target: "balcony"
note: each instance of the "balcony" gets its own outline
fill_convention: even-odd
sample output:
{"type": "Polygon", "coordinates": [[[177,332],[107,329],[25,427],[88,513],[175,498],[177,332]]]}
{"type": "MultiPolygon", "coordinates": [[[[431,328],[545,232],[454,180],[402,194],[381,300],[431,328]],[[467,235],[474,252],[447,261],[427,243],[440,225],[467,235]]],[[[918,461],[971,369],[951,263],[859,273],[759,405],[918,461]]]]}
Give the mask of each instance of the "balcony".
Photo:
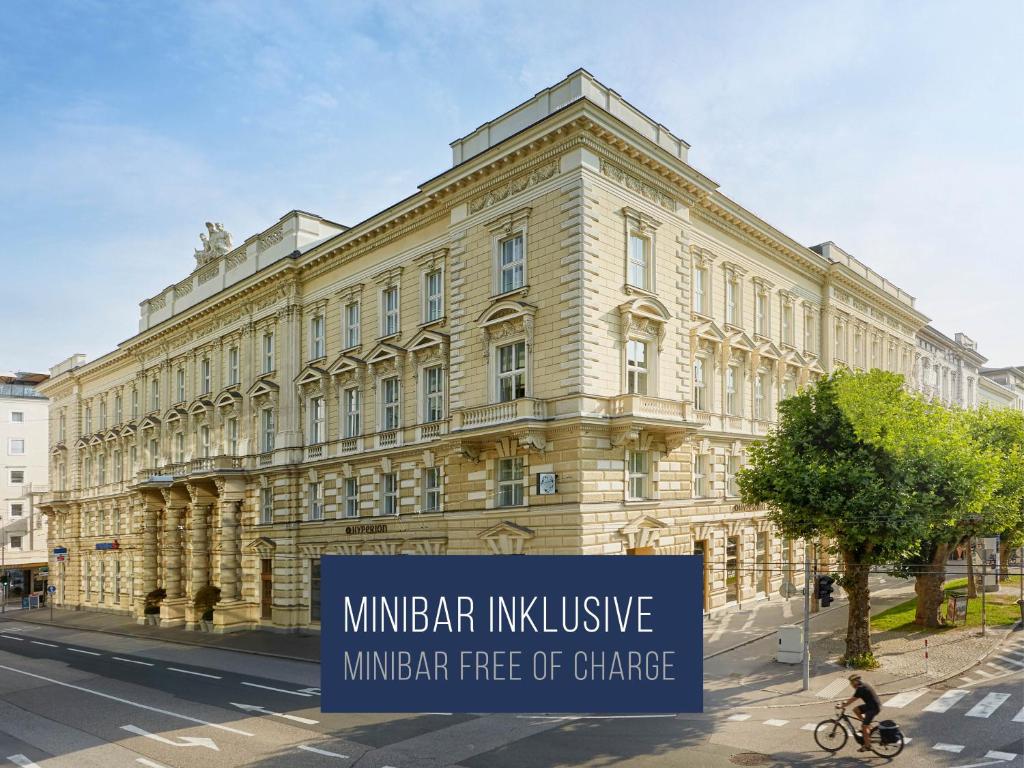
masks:
{"type": "Polygon", "coordinates": [[[361,450],[361,438],[357,437],[353,437],[349,438],[342,438],[339,442],[339,452],[342,454],[346,454],[355,453],[361,450]]]}
{"type": "Polygon", "coordinates": [[[194,459],[188,463],[188,474],[192,475],[201,474],[209,474],[226,471],[230,472],[243,469],[243,459],[237,456],[221,455],[217,456],[205,457],[194,459]]]}
{"type": "Polygon", "coordinates": [[[453,432],[486,428],[527,420],[541,421],[548,418],[547,401],[530,398],[521,398],[515,400],[453,411],[451,415],[451,431],[453,432]]]}
{"type": "Polygon", "coordinates": [[[438,439],[447,433],[447,422],[443,421],[438,421],[420,425],[417,429],[417,441],[426,441],[438,439]]]}
{"type": "Polygon", "coordinates": [[[400,429],[379,432],[376,436],[376,446],[378,449],[393,448],[400,445],[400,429]]]}
{"type": "Polygon", "coordinates": [[[667,399],[635,394],[624,394],[613,398],[611,405],[611,416],[616,417],[624,416],[669,421],[688,421],[689,404],[683,401],[667,399]]]}
{"type": "Polygon", "coordinates": [[[324,444],[321,443],[307,446],[305,452],[305,456],[307,460],[318,460],[324,457],[324,444]]]}

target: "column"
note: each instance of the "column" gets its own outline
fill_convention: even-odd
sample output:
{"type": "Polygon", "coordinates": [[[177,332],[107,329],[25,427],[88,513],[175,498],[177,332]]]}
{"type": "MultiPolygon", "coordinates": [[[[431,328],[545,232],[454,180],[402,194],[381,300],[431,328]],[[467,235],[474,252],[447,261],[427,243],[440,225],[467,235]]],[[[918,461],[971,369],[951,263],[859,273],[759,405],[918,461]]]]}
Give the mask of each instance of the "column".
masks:
{"type": "Polygon", "coordinates": [[[181,535],[182,515],[185,505],[183,501],[172,496],[170,491],[165,491],[165,506],[163,548],[164,558],[162,581],[167,594],[167,599],[178,599],[182,597],[182,565],[181,535]]]}
{"type": "Polygon", "coordinates": [[[219,583],[222,601],[235,601],[240,599],[240,585],[238,581],[238,570],[240,562],[239,552],[238,527],[242,503],[242,499],[226,499],[222,498],[219,503],[220,517],[221,557],[220,555],[219,583]]]}

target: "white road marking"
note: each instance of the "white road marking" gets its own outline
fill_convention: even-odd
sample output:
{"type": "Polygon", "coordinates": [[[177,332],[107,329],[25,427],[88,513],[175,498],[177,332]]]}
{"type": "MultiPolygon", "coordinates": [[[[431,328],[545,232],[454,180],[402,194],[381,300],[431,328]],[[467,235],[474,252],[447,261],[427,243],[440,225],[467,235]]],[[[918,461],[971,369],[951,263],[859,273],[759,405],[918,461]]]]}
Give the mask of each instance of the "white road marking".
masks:
{"type": "Polygon", "coordinates": [[[954,689],[946,692],[939,698],[923,709],[926,712],[945,713],[971,692],[963,689],[954,689]]]}
{"type": "Polygon", "coordinates": [[[960,753],[964,749],[964,745],[959,745],[943,743],[936,743],[933,747],[934,750],[956,753],[960,753]]]}
{"type": "Polygon", "coordinates": [[[122,729],[134,734],[145,737],[163,744],[178,747],[188,747],[197,746],[206,748],[219,752],[219,748],[212,739],[205,737],[198,737],[186,736],[178,737],[181,741],[176,741],[157,734],[152,733],[133,725],[124,725],[122,729]]]}
{"type": "Polygon", "coordinates": [[[347,759],[349,756],[314,747],[305,745],[299,745],[298,749],[324,756],[340,758],[341,759],[347,759]]]}
{"type": "Polygon", "coordinates": [[[1007,674],[1013,671],[1009,669],[1002,665],[991,662],[987,662],[987,666],[994,668],[998,672],[1002,674],[1007,674]]]}
{"type": "Polygon", "coordinates": [[[1015,716],[1012,720],[1014,722],[1024,722],[1024,708],[1022,708],[1015,716]]]}
{"type": "Polygon", "coordinates": [[[61,681],[34,673],[18,669],[5,665],[0,665],[0,669],[38,679],[67,688],[94,695],[103,698],[139,708],[145,710],[166,715],[190,722],[211,727],[238,735],[250,737],[254,734],[228,726],[210,722],[164,709],[136,702],[110,694],[61,681]]]}
{"type": "Polygon", "coordinates": [[[1002,693],[990,693],[973,708],[965,714],[969,717],[987,718],[997,710],[1006,700],[1010,698],[1010,694],[1002,693]]]}
{"type": "Polygon", "coordinates": [[[1024,660],[1002,655],[997,654],[995,658],[999,659],[1002,663],[1011,664],[1015,666],[1024,666],[1024,660]]]}
{"type": "Polygon", "coordinates": [[[808,731],[812,731],[816,730],[818,723],[808,723],[801,727],[801,730],[808,731]]]}
{"type": "Polygon", "coordinates": [[[222,677],[220,676],[183,669],[180,668],[168,667],[167,670],[191,675],[220,680],[222,677]]]}
{"type": "Polygon", "coordinates": [[[275,712],[260,706],[231,702],[232,706],[236,707],[246,712],[263,714],[309,725],[314,725],[319,723],[319,721],[289,714],[275,712]]]}
{"type": "Polygon", "coordinates": [[[927,692],[927,689],[922,688],[901,693],[884,702],[884,707],[895,709],[902,708],[909,704],[927,692]]]}
{"type": "Polygon", "coordinates": [[[166,767],[149,759],[140,757],[136,759],[136,762],[149,768],[166,768],[166,767]]]}
{"type": "Polygon", "coordinates": [[[834,681],[815,694],[817,697],[827,699],[836,697],[843,689],[849,686],[849,682],[841,678],[834,681]]]}
{"type": "Polygon", "coordinates": [[[56,647],[60,647],[56,644],[33,640],[34,641],[29,641],[33,644],[49,647],[58,648],[56,647]]]}
{"type": "Polygon", "coordinates": [[[129,659],[121,657],[113,656],[112,658],[119,661],[123,662],[152,667],[155,664],[151,663],[137,660],[129,659]]]}
{"type": "Polygon", "coordinates": [[[985,756],[986,759],[991,759],[1005,761],[1013,760],[1019,756],[1015,753],[1010,753],[998,751],[989,751],[985,756]]]}
{"type": "Polygon", "coordinates": [[[735,714],[728,717],[726,721],[745,721],[751,718],[751,714],[735,714]]]}
{"type": "Polygon", "coordinates": [[[790,721],[786,720],[770,719],[763,722],[767,726],[777,727],[781,727],[786,725],[790,721]]]}
{"type": "Polygon", "coordinates": [[[8,760],[22,768],[40,768],[40,766],[22,754],[17,754],[8,756],[8,760]]]}
{"type": "Polygon", "coordinates": [[[68,647],[67,650],[73,652],[94,656],[100,656],[100,653],[71,647],[68,647]]]}
{"type": "Polygon", "coordinates": [[[1,637],[5,639],[19,641],[24,641],[25,638],[12,636],[10,635],[0,635],[0,637],[1,637]]]}
{"type": "Polygon", "coordinates": [[[295,691],[257,684],[243,681],[241,684],[246,686],[283,693],[293,695],[304,697],[310,697],[312,694],[295,691]]]}
{"type": "Polygon", "coordinates": [[[972,672],[986,678],[993,678],[994,676],[993,674],[980,669],[976,669],[972,672]]]}
{"type": "MultiPolygon", "coordinates": [[[[309,694],[315,696],[321,696],[321,689],[317,687],[310,687],[308,688],[299,689],[300,692],[309,694]]],[[[449,712],[444,714],[450,714],[449,712]]]]}

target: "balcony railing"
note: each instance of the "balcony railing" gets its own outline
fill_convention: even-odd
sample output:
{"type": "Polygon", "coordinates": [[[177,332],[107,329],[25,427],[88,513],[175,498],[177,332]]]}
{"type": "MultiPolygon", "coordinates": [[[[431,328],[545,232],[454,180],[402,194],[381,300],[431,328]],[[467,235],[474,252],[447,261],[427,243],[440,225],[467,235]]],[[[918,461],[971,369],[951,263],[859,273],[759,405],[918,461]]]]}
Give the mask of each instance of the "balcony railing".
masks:
{"type": "Polygon", "coordinates": [[[399,444],[399,430],[390,430],[377,433],[377,448],[388,448],[397,447],[399,444]]]}
{"type": "Polygon", "coordinates": [[[273,452],[267,452],[258,455],[256,464],[260,467],[272,466],[273,462],[273,452]]]}
{"type": "Polygon", "coordinates": [[[340,441],[340,452],[345,454],[360,451],[360,438],[353,437],[351,438],[342,438],[340,441]]]}
{"type": "Polygon", "coordinates": [[[520,399],[456,411],[452,412],[452,431],[471,429],[494,426],[527,419],[542,420],[548,418],[546,401],[529,398],[520,399]]]}
{"type": "Polygon", "coordinates": [[[614,398],[611,406],[612,416],[628,416],[673,421],[687,421],[688,403],[683,401],[633,394],[624,394],[614,398]]]}
{"type": "Polygon", "coordinates": [[[306,460],[317,460],[323,458],[324,452],[324,446],[321,442],[320,444],[310,445],[306,447],[306,460]]]}
{"type": "Polygon", "coordinates": [[[230,470],[241,469],[243,465],[242,457],[225,455],[219,455],[220,456],[205,457],[194,459],[188,465],[190,474],[203,473],[207,473],[222,470],[230,470]]]}

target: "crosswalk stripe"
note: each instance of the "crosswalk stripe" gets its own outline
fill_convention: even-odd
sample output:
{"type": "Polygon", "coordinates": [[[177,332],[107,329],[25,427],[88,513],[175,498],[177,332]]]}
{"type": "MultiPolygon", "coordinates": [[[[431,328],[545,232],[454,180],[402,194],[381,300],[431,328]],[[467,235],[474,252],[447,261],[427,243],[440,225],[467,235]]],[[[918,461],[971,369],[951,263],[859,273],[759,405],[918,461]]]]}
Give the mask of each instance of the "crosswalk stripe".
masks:
{"type": "Polygon", "coordinates": [[[999,659],[1001,662],[1014,665],[1015,666],[1024,666],[1024,659],[1019,659],[1010,657],[1003,655],[996,655],[995,658],[999,659]]]}
{"type": "Polygon", "coordinates": [[[751,715],[747,714],[734,714],[727,718],[727,721],[744,721],[750,719],[751,715]]]}
{"type": "Polygon", "coordinates": [[[987,759],[1006,761],[1014,760],[1018,755],[1014,753],[1010,753],[998,751],[989,751],[984,757],[987,759]]]}
{"type": "Polygon", "coordinates": [[[817,727],[817,723],[808,723],[801,727],[801,730],[808,731],[814,731],[817,727]]]}
{"type": "Polygon", "coordinates": [[[964,745],[959,745],[943,743],[936,743],[933,747],[934,750],[956,753],[960,753],[964,749],[964,745]]]}
{"type": "Polygon", "coordinates": [[[1015,716],[1012,721],[1015,722],[1024,722],[1024,707],[1015,716]]]}
{"type": "Polygon", "coordinates": [[[770,719],[763,722],[767,726],[777,727],[781,727],[786,725],[790,721],[786,720],[770,719]]]}
{"type": "Polygon", "coordinates": [[[970,692],[968,690],[960,689],[956,689],[945,692],[941,697],[925,707],[923,711],[927,712],[944,713],[954,706],[970,692]]]}
{"type": "Polygon", "coordinates": [[[1010,698],[1010,694],[1002,693],[990,693],[970,710],[966,714],[967,717],[987,718],[993,714],[1006,700],[1010,698]]]}
{"type": "Polygon", "coordinates": [[[992,667],[1000,673],[1005,674],[1012,672],[1013,670],[1007,668],[1007,667],[991,662],[987,662],[987,666],[992,667]]]}
{"type": "Polygon", "coordinates": [[[884,707],[896,709],[902,708],[909,704],[927,692],[927,689],[922,688],[901,693],[886,701],[884,707]]]}
{"type": "Polygon", "coordinates": [[[980,669],[976,669],[972,672],[986,678],[991,678],[995,676],[993,674],[980,669]]]}

